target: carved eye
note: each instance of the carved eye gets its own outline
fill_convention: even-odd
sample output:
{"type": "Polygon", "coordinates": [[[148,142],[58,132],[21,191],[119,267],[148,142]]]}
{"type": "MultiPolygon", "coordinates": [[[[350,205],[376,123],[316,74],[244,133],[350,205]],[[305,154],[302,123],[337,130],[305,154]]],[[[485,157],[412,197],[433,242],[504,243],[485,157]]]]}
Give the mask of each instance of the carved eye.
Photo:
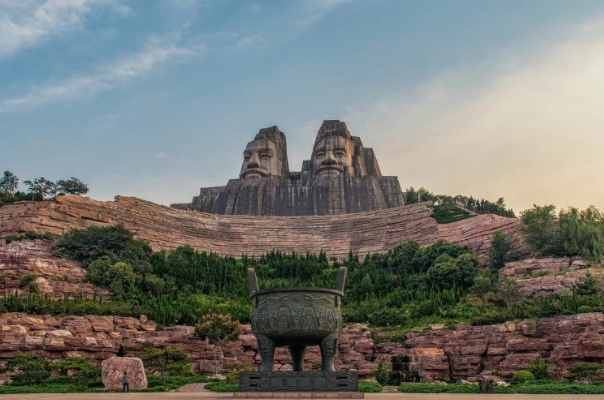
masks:
{"type": "Polygon", "coordinates": [[[262,154],[261,157],[261,159],[268,159],[272,157],[268,154],[262,154]]]}
{"type": "Polygon", "coordinates": [[[244,157],[244,161],[248,161],[251,157],[251,155],[247,154],[245,154],[244,157]]]}
{"type": "Polygon", "coordinates": [[[343,157],[345,156],[345,152],[341,151],[336,151],[335,154],[336,157],[343,157]]]}
{"type": "Polygon", "coordinates": [[[323,158],[325,156],[325,152],[321,151],[317,152],[317,157],[319,158],[323,158]]]}

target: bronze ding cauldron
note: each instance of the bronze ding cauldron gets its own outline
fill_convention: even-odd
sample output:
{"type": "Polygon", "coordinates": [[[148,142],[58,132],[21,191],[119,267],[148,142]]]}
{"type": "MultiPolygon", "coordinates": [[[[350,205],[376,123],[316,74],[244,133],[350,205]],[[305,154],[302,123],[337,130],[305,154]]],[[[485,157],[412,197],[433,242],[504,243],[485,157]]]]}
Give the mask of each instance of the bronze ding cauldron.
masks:
{"type": "Polygon", "coordinates": [[[253,305],[252,331],[257,338],[259,351],[262,359],[261,371],[272,371],[275,347],[288,346],[291,355],[294,371],[302,371],[306,346],[319,345],[321,350],[323,371],[334,371],[334,358],[337,348],[337,338],[342,329],[341,307],[347,268],[340,267],[335,289],[315,288],[284,288],[259,291],[255,271],[251,268],[247,270],[253,305]]]}

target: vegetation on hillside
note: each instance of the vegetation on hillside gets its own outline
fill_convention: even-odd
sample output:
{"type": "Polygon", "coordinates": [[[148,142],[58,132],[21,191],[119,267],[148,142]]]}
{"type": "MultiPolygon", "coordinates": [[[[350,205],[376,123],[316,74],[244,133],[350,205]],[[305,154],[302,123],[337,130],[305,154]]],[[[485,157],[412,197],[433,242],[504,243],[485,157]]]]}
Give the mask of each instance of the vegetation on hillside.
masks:
{"type": "Polygon", "coordinates": [[[201,315],[222,314],[242,323],[250,322],[252,310],[245,270],[250,267],[255,269],[262,289],[293,286],[333,287],[339,266],[346,266],[349,270],[343,312],[345,322],[365,322],[395,330],[420,329],[430,323],[444,323],[451,327],[456,323],[491,324],[511,319],[544,317],[603,309],[604,301],[601,285],[595,277],[589,276],[577,284],[572,292],[554,294],[546,298],[520,297],[517,283],[510,279],[499,279],[498,271],[510,257],[513,242],[499,231],[494,237],[488,257],[489,267],[480,269],[475,255],[465,246],[457,246],[441,240],[422,248],[415,242],[404,243],[385,253],[369,255],[362,261],[351,253],[346,261],[329,260],[325,253],[300,255],[272,252],[258,258],[243,256],[238,259],[200,252],[188,247],[181,247],[169,252],[153,252],[147,243],[137,239],[122,225],[110,227],[93,227],[83,230],[72,230],[57,240],[54,251],[59,256],[81,261],[87,270],[87,281],[110,288],[114,297],[112,301],[78,299],[55,301],[29,290],[24,296],[11,295],[0,300],[0,311],[17,311],[58,315],[117,315],[136,316],[143,314],[163,325],[182,324],[195,325],[201,315]]]}
{"type": "MultiPolygon", "coordinates": [[[[423,187],[417,190],[412,187],[406,189],[403,193],[405,204],[412,204],[422,202],[430,201],[437,205],[444,205],[461,207],[478,214],[494,214],[506,217],[515,217],[514,210],[506,208],[504,197],[499,198],[495,203],[484,199],[476,199],[471,196],[459,195],[454,196],[444,195],[436,195],[423,187]]],[[[469,212],[466,218],[470,216],[469,212]]]]}
{"type": "Polygon", "coordinates": [[[24,200],[35,201],[40,201],[49,196],[72,194],[85,194],[89,191],[88,187],[85,183],[74,177],[67,180],[59,180],[55,182],[42,177],[36,178],[32,180],[27,180],[23,182],[29,189],[25,192],[18,190],[20,180],[15,174],[10,171],[6,170],[0,178],[0,206],[24,200]]]}

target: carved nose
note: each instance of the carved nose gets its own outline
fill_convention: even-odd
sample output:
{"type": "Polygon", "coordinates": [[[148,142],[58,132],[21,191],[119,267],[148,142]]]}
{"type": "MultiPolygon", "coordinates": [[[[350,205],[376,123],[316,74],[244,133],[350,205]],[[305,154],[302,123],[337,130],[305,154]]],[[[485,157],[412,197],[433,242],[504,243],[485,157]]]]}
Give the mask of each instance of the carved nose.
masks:
{"type": "Polygon", "coordinates": [[[248,168],[259,168],[259,164],[256,156],[254,155],[253,155],[248,162],[247,165],[248,168]]]}
{"type": "Polygon", "coordinates": [[[331,152],[327,152],[327,154],[324,158],[323,157],[322,164],[326,165],[330,165],[337,164],[337,161],[333,155],[333,153],[331,152]]]}

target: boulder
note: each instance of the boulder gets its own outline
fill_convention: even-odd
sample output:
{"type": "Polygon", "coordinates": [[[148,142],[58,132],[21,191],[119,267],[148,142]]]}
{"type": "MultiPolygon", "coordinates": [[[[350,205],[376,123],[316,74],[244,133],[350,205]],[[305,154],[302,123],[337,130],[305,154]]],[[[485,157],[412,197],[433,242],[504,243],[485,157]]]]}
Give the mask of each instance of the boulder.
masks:
{"type": "Polygon", "coordinates": [[[101,363],[102,371],[102,381],[106,389],[123,389],[123,383],[122,378],[125,371],[129,379],[129,389],[146,389],[148,384],[143,364],[140,358],[128,357],[113,357],[106,360],[101,363]]]}

